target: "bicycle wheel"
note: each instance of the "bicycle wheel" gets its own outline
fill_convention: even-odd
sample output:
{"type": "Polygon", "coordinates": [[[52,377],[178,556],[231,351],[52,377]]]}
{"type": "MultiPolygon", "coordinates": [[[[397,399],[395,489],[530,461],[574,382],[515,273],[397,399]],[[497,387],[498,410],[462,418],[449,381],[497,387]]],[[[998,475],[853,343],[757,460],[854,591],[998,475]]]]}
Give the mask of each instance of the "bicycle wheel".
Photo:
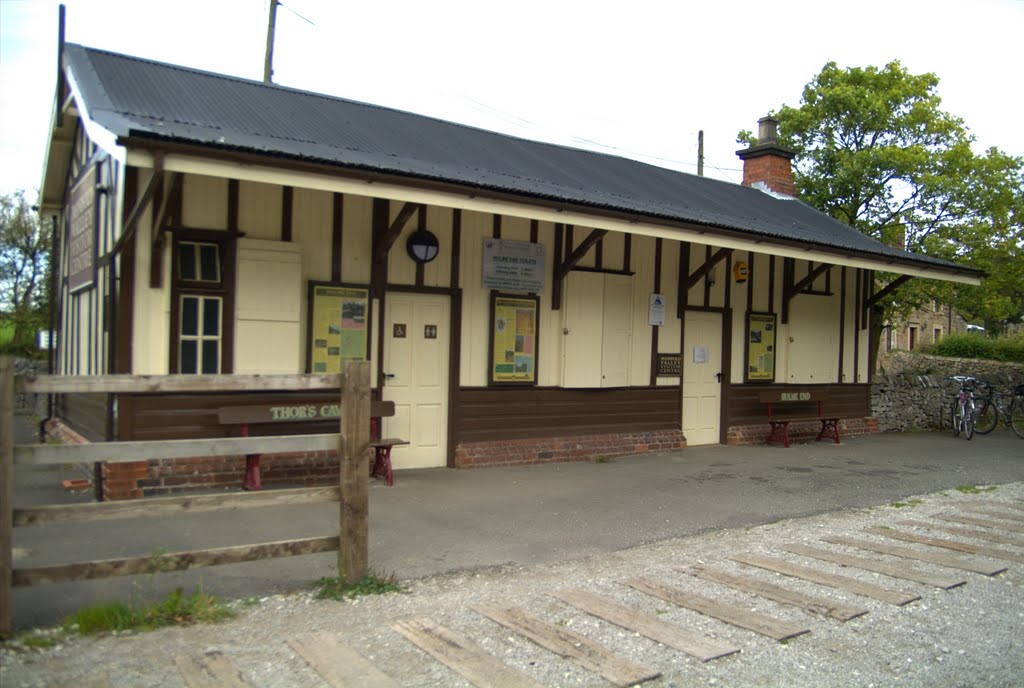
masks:
{"type": "Polygon", "coordinates": [[[1019,438],[1024,439],[1024,396],[1017,396],[1013,398],[1009,412],[1010,425],[1014,432],[1019,438]]]}
{"type": "Polygon", "coordinates": [[[965,436],[967,440],[971,440],[974,434],[974,417],[975,409],[973,400],[969,399],[963,406],[963,427],[965,436]]]}
{"type": "Polygon", "coordinates": [[[959,400],[954,400],[951,406],[950,419],[952,433],[954,437],[958,437],[961,432],[963,424],[963,406],[959,400]]]}
{"type": "Polygon", "coordinates": [[[986,434],[994,430],[998,424],[999,414],[994,402],[989,399],[984,399],[976,409],[974,417],[974,431],[980,434],[986,434]]]}

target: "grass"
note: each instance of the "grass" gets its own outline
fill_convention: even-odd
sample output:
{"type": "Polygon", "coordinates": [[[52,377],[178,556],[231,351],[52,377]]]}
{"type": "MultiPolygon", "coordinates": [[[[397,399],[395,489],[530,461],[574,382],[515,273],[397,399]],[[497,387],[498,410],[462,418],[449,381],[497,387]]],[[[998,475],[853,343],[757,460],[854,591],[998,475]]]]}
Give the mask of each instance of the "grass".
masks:
{"type": "Polygon", "coordinates": [[[213,596],[205,594],[198,587],[188,596],[179,587],[161,601],[142,604],[117,601],[84,607],[68,617],[63,624],[64,630],[69,633],[91,634],[132,631],[149,631],[168,626],[221,622],[232,618],[237,614],[213,596]]]}
{"type": "Polygon", "coordinates": [[[340,577],[325,577],[315,581],[314,586],[318,591],[316,597],[322,599],[344,600],[364,595],[375,595],[401,592],[402,588],[397,584],[397,580],[393,573],[382,578],[374,573],[369,573],[354,584],[349,585],[340,577]]]}
{"type": "Polygon", "coordinates": [[[890,506],[894,508],[915,507],[920,505],[924,503],[924,501],[920,499],[911,499],[906,502],[895,501],[890,503],[890,506]]]}
{"type": "Polygon", "coordinates": [[[962,485],[955,488],[959,492],[967,494],[979,494],[987,492],[992,492],[997,490],[999,486],[993,486],[981,487],[973,485],[962,485]]]}
{"type": "Polygon", "coordinates": [[[594,459],[594,463],[601,464],[614,463],[614,457],[605,455],[601,455],[603,456],[598,456],[594,459]]]}

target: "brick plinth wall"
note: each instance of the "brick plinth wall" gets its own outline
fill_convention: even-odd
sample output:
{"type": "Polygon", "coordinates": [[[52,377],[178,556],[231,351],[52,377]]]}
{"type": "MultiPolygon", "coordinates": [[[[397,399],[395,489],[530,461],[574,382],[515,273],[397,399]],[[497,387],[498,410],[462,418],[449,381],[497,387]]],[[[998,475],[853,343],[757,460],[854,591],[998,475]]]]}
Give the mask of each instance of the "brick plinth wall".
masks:
{"type": "MultiPolygon", "coordinates": [[[[770,428],[767,422],[752,425],[732,426],[728,429],[727,438],[727,445],[742,445],[763,444],[767,439],[770,428]]],[[[854,419],[840,419],[839,424],[840,442],[845,438],[879,433],[877,418],[870,417],[854,419]]],[[[791,423],[789,427],[790,444],[814,442],[822,426],[819,421],[806,422],[791,423]]]]}
{"type": "Polygon", "coordinates": [[[526,439],[463,443],[457,446],[455,454],[455,467],[460,468],[471,468],[559,462],[590,461],[627,455],[679,449],[685,446],[685,439],[679,430],[591,435],[535,439],[526,439]]]}
{"type": "MultiPolygon", "coordinates": [[[[242,488],[246,466],[245,456],[237,456],[205,457],[155,460],[148,462],[148,473],[139,480],[139,487],[146,496],[168,495],[178,492],[208,489],[242,488]]],[[[261,484],[267,485],[305,487],[336,485],[339,480],[337,452],[323,451],[272,454],[261,456],[260,475],[261,484]]]]}

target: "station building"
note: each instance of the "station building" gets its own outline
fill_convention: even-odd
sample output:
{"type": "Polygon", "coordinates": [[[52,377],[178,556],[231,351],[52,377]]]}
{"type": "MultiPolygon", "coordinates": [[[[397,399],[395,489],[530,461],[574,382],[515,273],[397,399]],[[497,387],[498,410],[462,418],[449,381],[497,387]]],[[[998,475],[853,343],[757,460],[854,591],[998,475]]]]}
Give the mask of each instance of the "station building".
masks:
{"type": "MultiPolygon", "coordinates": [[[[764,441],[768,428],[761,390],[826,389],[828,413],[839,416],[843,436],[871,431],[869,307],[876,299],[874,273],[978,283],[978,271],[880,244],[795,199],[788,151],[778,146],[774,119],[761,119],[758,144],[738,153],[744,162],[743,186],[696,176],[614,156],[517,138],[401,111],[64,43],[41,195],[41,209],[56,237],[56,374],[336,373],[344,360],[368,360],[375,397],[396,402],[396,415],[383,420],[385,434],[410,440],[392,454],[395,468],[465,467],[595,459],[706,444],[764,441]]],[[[215,408],[249,402],[315,406],[333,397],[254,393],[230,395],[78,395],[61,398],[49,425],[64,436],[95,441],[214,437],[238,433],[218,423],[215,408]]],[[[109,498],[239,483],[236,458],[179,469],[169,466],[108,467],[109,498]]],[[[265,463],[264,483],[312,483],[336,479],[336,458],[323,456],[279,456],[265,463]]],[[[335,423],[310,419],[311,430],[333,431],[335,423]]],[[[272,423],[259,431],[281,434],[272,423]]]]}

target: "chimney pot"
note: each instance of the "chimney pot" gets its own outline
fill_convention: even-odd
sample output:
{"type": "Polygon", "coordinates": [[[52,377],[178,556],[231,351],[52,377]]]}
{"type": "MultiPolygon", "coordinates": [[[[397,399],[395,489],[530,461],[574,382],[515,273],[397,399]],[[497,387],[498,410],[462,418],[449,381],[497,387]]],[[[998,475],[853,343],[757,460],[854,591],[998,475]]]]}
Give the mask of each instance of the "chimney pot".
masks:
{"type": "Polygon", "coordinates": [[[777,143],[778,139],[778,120],[770,116],[766,116],[758,120],[759,129],[758,138],[758,145],[770,143],[777,143]]]}

